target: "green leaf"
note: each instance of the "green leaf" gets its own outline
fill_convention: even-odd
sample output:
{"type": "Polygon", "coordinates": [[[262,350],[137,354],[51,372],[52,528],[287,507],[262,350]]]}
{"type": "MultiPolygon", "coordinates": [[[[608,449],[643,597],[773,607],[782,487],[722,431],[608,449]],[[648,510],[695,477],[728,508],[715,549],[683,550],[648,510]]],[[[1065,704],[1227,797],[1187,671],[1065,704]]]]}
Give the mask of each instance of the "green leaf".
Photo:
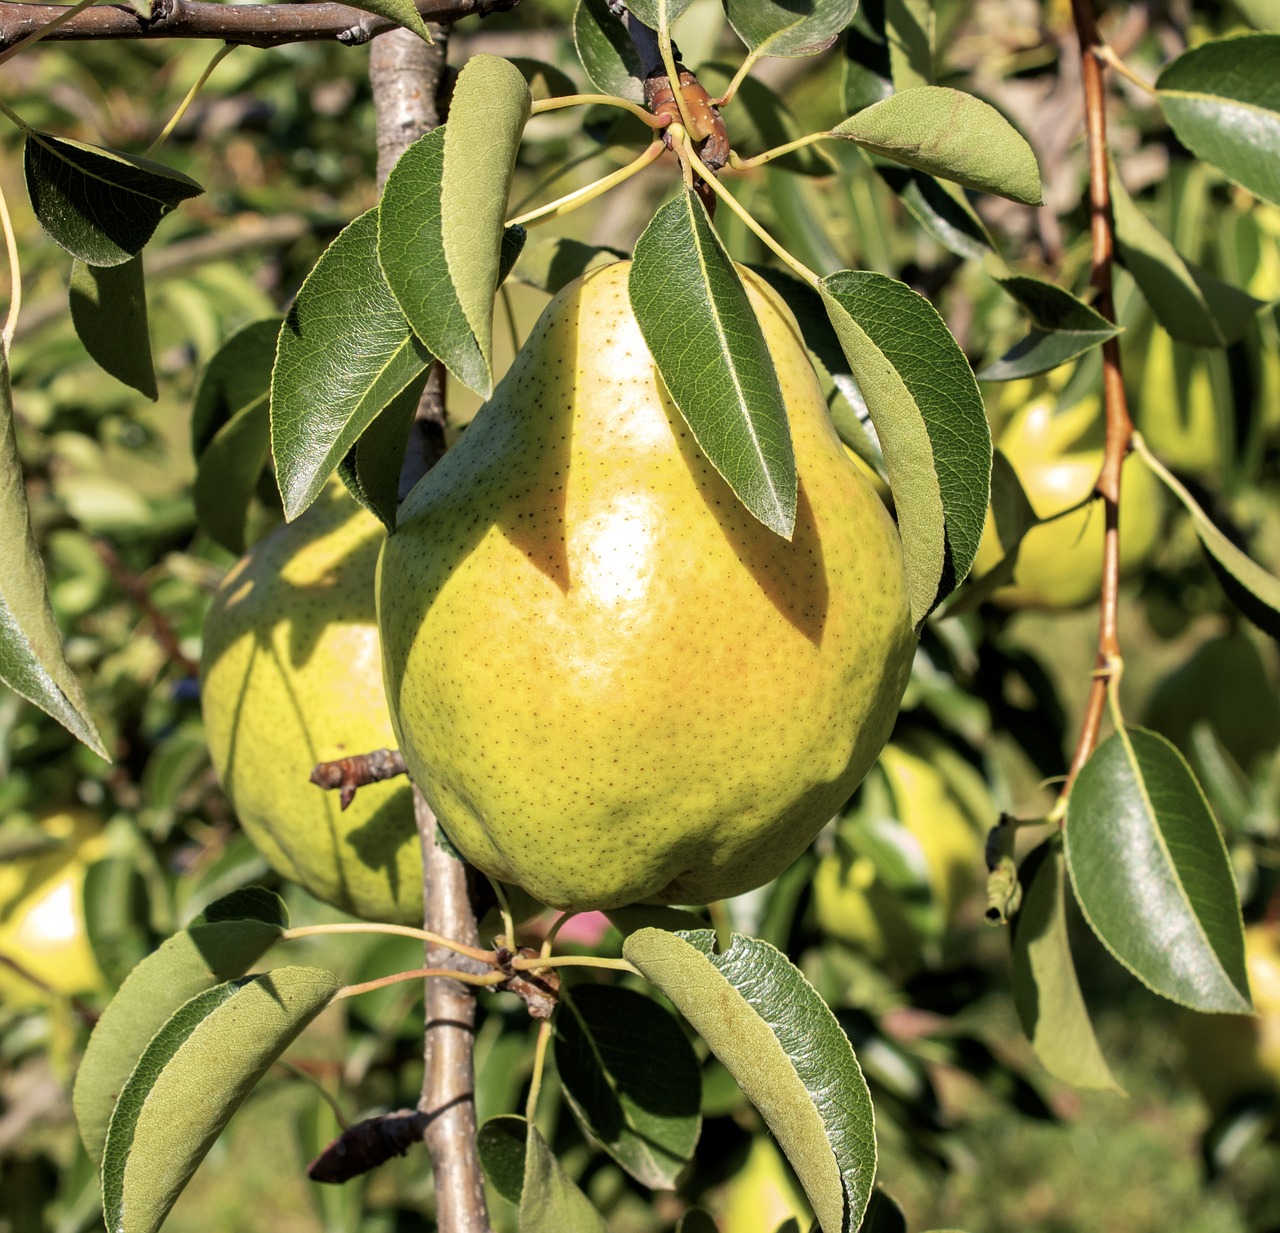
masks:
{"type": "Polygon", "coordinates": [[[782,0],[723,0],[730,24],[746,46],[755,54],[780,57],[792,57],[816,54],[831,46],[850,22],[857,6],[857,0],[816,0],[800,5],[782,0]]]}
{"type": "Polygon", "coordinates": [[[88,709],[84,694],[63,653],[62,640],[49,602],[46,574],[32,528],[14,426],[12,393],[7,355],[0,347],[0,537],[6,545],[4,567],[0,572],[0,682],[59,722],[80,741],[104,759],[111,760],[88,709]]]}
{"type": "Polygon", "coordinates": [[[707,457],[749,511],[766,526],[789,541],[794,530],[797,496],[796,470],[784,400],[767,346],[736,268],[722,246],[698,197],[688,188],[658,211],[637,243],[629,284],[630,301],[645,341],[672,398],[707,457]]]}
{"type": "Polygon", "coordinates": [[[1044,843],[1027,857],[1018,873],[1024,889],[1021,907],[1014,919],[1012,933],[1012,989],[1022,1027],[1045,1069],[1053,1076],[1078,1088],[1120,1091],[1098,1044],[1078,982],[1068,940],[1064,860],[1058,844],[1044,843]]]}
{"type": "Polygon", "coordinates": [[[901,283],[877,273],[842,271],[824,278],[818,286],[834,328],[871,414],[888,471],[907,563],[913,622],[918,625],[966,576],[978,549],[989,498],[992,444],[984,407],[969,364],[932,304],[901,283]]]}
{"type": "Polygon", "coordinates": [[[501,1115],[489,1119],[479,1128],[476,1140],[478,1153],[485,1175],[502,1196],[512,1203],[518,1205],[523,1191],[528,1123],[525,1118],[514,1115],[501,1115]]]}
{"type": "Polygon", "coordinates": [[[429,44],[433,42],[430,32],[412,0],[352,0],[353,7],[388,19],[416,34],[429,44]]]}
{"type": "Polygon", "coordinates": [[[634,1178],[652,1189],[674,1189],[678,1175],[691,1158],[700,1130],[701,1079],[698,1060],[685,1034],[669,1013],[649,998],[633,990],[613,986],[581,984],[574,987],[556,1015],[555,1063],[567,1100],[585,1132],[634,1178]]]}
{"type": "Polygon", "coordinates": [[[1280,73],[1280,34],[1259,33],[1212,40],[1183,53],[1163,70],[1156,83],[1157,95],[1178,140],[1196,155],[1256,195],[1280,204],[1280,73]]]}
{"type": "Polygon", "coordinates": [[[1127,728],[1102,743],[1081,770],[1070,793],[1064,832],[1066,862],[1078,900],[1088,923],[1113,955],[1155,993],[1202,1012],[1248,1013],[1250,1009],[1239,899],[1223,839],[1201,790],[1184,758],[1166,738],[1141,728],[1127,728]]]}
{"type": "Polygon", "coordinates": [[[977,375],[979,380],[1008,381],[1051,370],[1083,354],[1120,333],[1121,329],[1066,290],[1050,282],[1027,276],[996,277],[997,284],[1026,310],[1034,325],[1030,334],[977,375]]]}
{"type": "Polygon", "coordinates": [[[440,186],[441,241],[449,276],[484,362],[485,382],[476,390],[486,397],[492,391],[492,323],[494,294],[498,283],[507,199],[519,142],[532,105],[529,87],[518,69],[500,57],[478,53],[466,62],[453,89],[444,140],[444,159],[440,186]]]}
{"type": "Polygon", "coordinates": [[[1141,437],[1135,434],[1134,445],[1148,465],[1185,507],[1191,516],[1194,528],[1219,580],[1228,596],[1241,612],[1265,632],[1275,638],[1280,638],[1280,580],[1259,565],[1238,548],[1215,526],[1190,493],[1147,448],[1141,437]]]}
{"type": "Polygon", "coordinates": [[[644,102],[644,91],[640,76],[641,66],[639,56],[624,25],[609,9],[608,0],[579,0],[574,14],[573,29],[575,48],[589,80],[600,92],[619,96],[637,102],[644,102]]]}
{"type": "Polygon", "coordinates": [[[519,1233],[607,1233],[604,1220],[585,1195],[571,1180],[532,1122],[527,1124],[524,1176],[519,1205],[519,1233]]]}
{"type": "Polygon", "coordinates": [[[281,329],[271,388],[271,442],[286,518],[293,519],[310,505],[342,460],[377,415],[431,362],[431,355],[414,334],[383,277],[376,252],[377,212],[372,209],[349,224],[326,250],[301,287],[281,329]]]}
{"type": "Polygon", "coordinates": [[[95,959],[111,986],[117,986],[150,950],[149,907],[146,888],[133,853],[107,856],[88,865],[81,894],[85,927],[95,959]]]}
{"type": "Polygon", "coordinates": [[[554,65],[533,58],[514,56],[508,58],[510,63],[518,69],[530,88],[531,96],[536,100],[572,94],[578,92],[578,87],[571,77],[554,65]]]}
{"type": "Polygon", "coordinates": [[[969,204],[962,189],[917,170],[905,167],[868,155],[878,175],[901,200],[911,214],[931,236],[948,250],[963,258],[984,257],[993,251],[995,246],[985,226],[969,204]]]}
{"type": "Polygon", "coordinates": [[[270,317],[249,323],[231,334],[213,354],[202,371],[193,396],[191,426],[193,454],[198,460],[220,429],[247,407],[259,403],[265,405],[269,396],[271,373],[275,362],[277,345],[283,318],[270,317]]]}
{"type": "Polygon", "coordinates": [[[100,1163],[107,1130],[117,1099],[145,1046],[170,1016],[188,1000],[222,982],[243,975],[280,937],[287,923],[282,902],[273,893],[257,888],[223,897],[185,929],[169,938],[129,974],[99,1019],[88,1042],[75,1081],[73,1105],[82,1140],[95,1163],[100,1163]]]}
{"type": "Polygon", "coordinates": [[[678,1223],[676,1229],[676,1233],[718,1233],[717,1227],[713,1218],[704,1208],[694,1208],[685,1212],[678,1223]]]}
{"type": "Polygon", "coordinates": [[[92,358],[104,371],[154,401],[158,396],[148,328],[146,295],[141,256],[137,255],[115,267],[91,267],[78,259],[73,261],[69,289],[70,314],[77,334],[92,358]]]}
{"type": "Polygon", "coordinates": [[[980,191],[994,193],[1025,204],[1038,205],[1041,201],[1040,175],[1035,156],[1027,142],[997,110],[976,97],[946,87],[924,86],[897,93],[856,113],[831,130],[831,136],[853,141],[864,149],[903,164],[980,191]]]}
{"type": "Polygon", "coordinates": [[[734,934],[727,950],[716,954],[713,930],[674,933],[648,929],[634,933],[624,942],[623,955],[668,997],[710,1047],[762,1115],[797,1174],[825,1233],[856,1230],[868,1205],[875,1169],[874,1115],[866,1085],[848,1040],[825,1002],[783,954],[761,940],[734,934]]]}
{"type": "Polygon", "coordinates": [[[195,180],[154,161],[32,130],[27,136],[24,149],[25,178],[34,213],[47,233],[71,255],[93,266],[121,265],[141,251],[164,216],[183,201],[205,191],[195,180]]]}
{"type": "Polygon", "coordinates": [[[349,491],[356,501],[381,521],[390,533],[395,530],[401,473],[412,427],[427,377],[425,373],[414,380],[378,415],[340,465],[339,472],[349,491]]]}
{"type": "Polygon", "coordinates": [[[843,41],[843,53],[841,94],[845,110],[851,115],[891,95],[894,88],[892,77],[893,68],[883,0],[870,0],[860,4],[843,41]]]}
{"type": "Polygon", "coordinates": [[[1113,168],[1110,177],[1112,207],[1119,257],[1134,278],[1157,319],[1175,339],[1198,346],[1221,347],[1240,339],[1246,333],[1262,302],[1187,262],[1131,199],[1113,168]]]}
{"type": "Polygon", "coordinates": [[[492,377],[454,288],[443,247],[441,192],[445,153],[445,129],[436,128],[412,144],[397,161],[388,178],[377,216],[378,257],[386,281],[414,332],[459,381],[478,392],[486,393],[492,377]]]}
{"type": "Polygon", "coordinates": [[[266,974],[215,986],[184,1003],[152,1038],[120,1093],[103,1148],[103,1201],[105,1222],[110,1233],[155,1233],[205,1154],[255,1084],[303,1029],[329,1004],[341,983],[332,973],[306,967],[283,967],[266,974]]]}

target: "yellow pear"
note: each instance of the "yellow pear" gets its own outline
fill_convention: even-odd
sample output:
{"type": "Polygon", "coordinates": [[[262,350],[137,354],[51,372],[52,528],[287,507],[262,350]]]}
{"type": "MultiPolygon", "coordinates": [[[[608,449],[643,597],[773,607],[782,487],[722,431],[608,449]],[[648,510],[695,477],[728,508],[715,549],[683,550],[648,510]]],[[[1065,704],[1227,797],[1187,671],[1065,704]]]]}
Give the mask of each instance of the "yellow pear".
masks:
{"type": "Polygon", "coordinates": [[[774,1233],[789,1220],[794,1220],[799,1230],[807,1231],[812,1224],[813,1215],[804,1193],[773,1140],[764,1133],[758,1133],[752,1140],[745,1162],[724,1187],[716,1212],[721,1227],[729,1233],[774,1233]]]}
{"type": "MultiPolygon", "coordinates": [[[[1103,457],[1101,402],[1095,397],[1087,398],[1062,411],[1050,395],[1034,400],[1011,418],[996,443],[1011,463],[1036,513],[1044,519],[1085,499],[1096,483],[1103,457]]],[[[992,598],[996,603],[1013,608],[1068,609],[1095,601],[1101,591],[1104,514],[1100,501],[1069,515],[1032,528],[1021,541],[1012,585],[999,588],[992,598]]],[[[1164,505],[1163,486],[1138,457],[1129,456],[1122,472],[1120,537],[1121,567],[1126,573],[1142,564],[1158,542],[1164,505]]],[[[990,511],[972,572],[977,579],[998,565],[1005,555],[990,511]]]]}
{"type": "Polygon", "coordinates": [[[34,1006],[46,1001],[51,993],[66,996],[102,991],[104,980],[90,943],[84,917],[83,890],[89,864],[106,854],[101,818],[88,810],[72,809],[51,814],[41,820],[41,831],[62,844],[57,849],[0,865],[0,987],[0,997],[7,1008],[34,1006]]]}
{"type": "Polygon", "coordinates": [[[205,730],[216,773],[246,832],[273,868],[327,902],[364,918],[421,924],[421,857],[409,784],[401,778],[360,788],[348,810],[340,811],[338,794],[311,785],[309,776],[314,764],[396,745],[383,690],[374,591],[377,556],[384,534],[380,523],[334,483],[302,517],[262,538],[230,571],[216,595],[206,619],[201,674],[205,730]]]}
{"type": "Polygon", "coordinates": [[[753,519],[703,454],[662,385],[628,302],[628,262],[591,272],[562,291],[547,308],[509,372],[460,441],[411,493],[381,557],[378,594],[387,692],[406,762],[454,843],[471,862],[556,907],[581,911],[641,901],[702,902],[739,893],[770,879],[795,859],[863,777],[889,736],[914,650],[900,540],[885,507],[842,450],[794,320],[763,282],[743,272],[787,401],[799,477],[795,537],[788,543],[753,519]]]}

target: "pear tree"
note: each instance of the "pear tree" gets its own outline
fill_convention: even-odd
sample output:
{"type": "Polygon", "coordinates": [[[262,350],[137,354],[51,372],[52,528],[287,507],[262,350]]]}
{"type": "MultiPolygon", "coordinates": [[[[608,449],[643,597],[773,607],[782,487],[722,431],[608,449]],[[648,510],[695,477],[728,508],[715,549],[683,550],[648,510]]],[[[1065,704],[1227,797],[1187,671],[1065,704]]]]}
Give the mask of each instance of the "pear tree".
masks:
{"type": "Polygon", "coordinates": [[[10,297],[0,341],[6,552],[0,567],[0,801],[0,974],[24,990],[0,1016],[5,1057],[47,1055],[72,1088],[57,1227],[145,1233],[179,1225],[240,1128],[291,1108],[323,1229],[889,1233],[984,1217],[922,1194],[913,1169],[962,1172],[965,1081],[984,1083],[1006,1119],[1042,1118],[1130,1082],[1124,1035],[1177,1021],[1208,1109],[1201,1146],[1215,1172],[1280,1143],[1274,935],[1280,912],[1280,514],[1280,24],[1261,0],[1163,10],[944,0],[443,0],[108,6],[0,3],[0,61],[13,174],[0,180],[10,297]],[[85,978],[57,977],[20,937],[46,862],[63,870],[85,978]],[[57,829],[75,800],[105,820],[84,854],[57,829]]]}

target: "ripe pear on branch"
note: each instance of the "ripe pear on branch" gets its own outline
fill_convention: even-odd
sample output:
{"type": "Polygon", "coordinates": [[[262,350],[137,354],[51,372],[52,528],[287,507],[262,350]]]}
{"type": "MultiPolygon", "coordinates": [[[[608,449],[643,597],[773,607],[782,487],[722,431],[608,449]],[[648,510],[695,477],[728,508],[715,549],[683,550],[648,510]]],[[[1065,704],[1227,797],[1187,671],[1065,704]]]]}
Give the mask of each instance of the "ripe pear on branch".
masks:
{"type": "Polygon", "coordinates": [[[642,901],[707,902],[765,883],[795,859],[863,777],[889,736],[915,650],[900,540],[882,502],[841,449],[794,319],[764,282],[742,271],[786,400],[800,491],[794,536],[788,542],[756,521],[705,457],[663,386],[630,307],[626,262],[598,269],[566,287],[549,305],[505,378],[455,447],[410,493],[380,559],[378,595],[387,695],[405,761],[455,845],[473,864],[559,908],[582,910],[642,901]]]}

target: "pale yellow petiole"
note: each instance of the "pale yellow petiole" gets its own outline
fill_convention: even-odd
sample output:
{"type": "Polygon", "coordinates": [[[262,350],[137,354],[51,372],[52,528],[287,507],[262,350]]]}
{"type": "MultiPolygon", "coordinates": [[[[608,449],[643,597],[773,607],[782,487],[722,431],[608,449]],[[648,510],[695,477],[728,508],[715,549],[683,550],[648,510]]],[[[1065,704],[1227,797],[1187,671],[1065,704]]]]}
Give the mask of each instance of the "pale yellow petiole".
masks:
{"type": "Polygon", "coordinates": [[[682,153],[692,166],[717,195],[771,251],[805,282],[816,289],[820,282],[819,276],[802,263],[766,231],[702,162],[686,141],[682,153]]]}
{"type": "Polygon", "coordinates": [[[22,302],[22,287],[18,248],[6,197],[0,188],[0,227],[2,227],[10,272],[11,291],[8,311],[0,340],[6,364],[15,332],[22,302]]]}
{"type": "Polygon", "coordinates": [[[237,45],[228,43],[218,49],[190,89],[170,119],[145,152],[147,157],[151,157],[172,132],[184,115],[217,66],[237,45]]]}
{"type": "Polygon", "coordinates": [[[657,140],[632,162],[604,177],[551,202],[507,221],[506,226],[520,225],[529,226],[559,217],[590,202],[628,179],[655,161],[664,151],[662,140],[657,140]]]}
{"type": "Polygon", "coordinates": [[[532,104],[530,115],[538,115],[573,106],[588,105],[605,105],[628,111],[648,126],[655,129],[661,129],[669,123],[668,118],[655,115],[636,102],[617,96],[598,94],[577,94],[550,98],[538,101],[532,104]]]}
{"type": "Polygon", "coordinates": [[[302,937],[338,934],[380,933],[415,938],[434,945],[446,948],[484,963],[491,964],[497,960],[494,952],[464,944],[427,930],[406,926],[370,922],[366,923],[346,923],[322,924],[286,929],[282,936],[284,941],[302,937]]]}
{"type": "Polygon", "coordinates": [[[612,959],[589,956],[559,956],[549,957],[539,956],[517,958],[512,961],[511,966],[517,970],[540,970],[549,968],[575,966],[590,967],[608,970],[617,970],[638,974],[637,969],[624,959],[612,959]]]}
{"type": "Polygon", "coordinates": [[[495,971],[481,975],[445,968],[424,968],[394,974],[359,984],[344,986],[334,996],[334,1001],[352,997],[394,984],[412,980],[421,980],[429,978],[448,978],[479,987],[489,987],[501,984],[507,979],[503,973],[495,971]]]}
{"type": "Polygon", "coordinates": [[[760,57],[762,51],[758,49],[749,53],[737,70],[732,79],[721,96],[713,101],[713,105],[718,108],[722,108],[733,101],[742,83],[749,74],[760,57]]]}
{"type": "Polygon", "coordinates": [[[545,1065],[547,1047],[552,1029],[550,1020],[540,1022],[537,1039],[530,1088],[526,1105],[526,1119],[530,1124],[534,1123],[538,1097],[545,1065]]]}
{"type": "Polygon", "coordinates": [[[730,165],[734,171],[743,171],[756,168],[796,150],[806,147],[829,136],[829,132],[821,131],[806,135],[752,157],[744,159],[731,152],[730,165]]]}

